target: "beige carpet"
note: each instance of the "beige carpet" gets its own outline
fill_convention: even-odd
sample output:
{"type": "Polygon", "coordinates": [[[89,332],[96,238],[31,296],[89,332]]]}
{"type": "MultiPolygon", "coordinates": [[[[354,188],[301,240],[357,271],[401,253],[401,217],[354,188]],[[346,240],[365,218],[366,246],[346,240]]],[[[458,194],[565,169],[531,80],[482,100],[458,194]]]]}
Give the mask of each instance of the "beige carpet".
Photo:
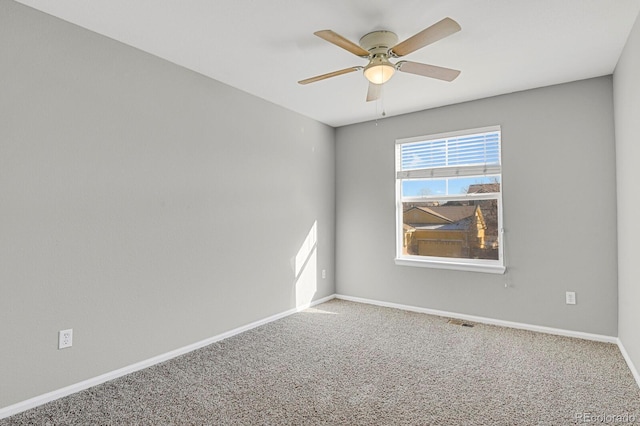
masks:
{"type": "Polygon", "coordinates": [[[165,363],[95,387],[0,421],[0,425],[94,425],[115,424],[165,425],[169,424],[246,425],[306,424],[385,425],[548,425],[583,424],[624,424],[624,419],[640,424],[640,391],[616,345],[477,324],[472,327],[449,323],[445,318],[337,300],[313,308],[222,341],[165,363]]]}

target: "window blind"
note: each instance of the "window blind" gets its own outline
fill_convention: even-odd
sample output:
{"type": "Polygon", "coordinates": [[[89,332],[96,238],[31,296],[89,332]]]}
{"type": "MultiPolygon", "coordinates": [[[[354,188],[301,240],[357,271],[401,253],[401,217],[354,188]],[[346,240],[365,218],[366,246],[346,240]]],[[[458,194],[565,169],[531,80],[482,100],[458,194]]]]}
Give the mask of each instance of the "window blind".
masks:
{"type": "Polygon", "coordinates": [[[441,167],[483,165],[500,165],[500,132],[495,132],[485,133],[440,139],[405,143],[401,145],[401,170],[412,170],[441,167]]]}

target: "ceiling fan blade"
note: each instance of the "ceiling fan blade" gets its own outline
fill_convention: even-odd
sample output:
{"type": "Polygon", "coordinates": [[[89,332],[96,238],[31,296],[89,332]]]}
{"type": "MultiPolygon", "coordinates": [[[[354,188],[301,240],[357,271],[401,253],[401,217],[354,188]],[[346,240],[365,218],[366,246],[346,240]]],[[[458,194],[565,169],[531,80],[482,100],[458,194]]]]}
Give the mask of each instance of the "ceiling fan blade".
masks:
{"type": "Polygon", "coordinates": [[[408,61],[401,61],[396,64],[396,68],[400,71],[446,81],[452,81],[457,78],[461,71],[432,65],[408,61]]]}
{"type": "Polygon", "coordinates": [[[324,30],[313,33],[317,36],[352,53],[357,56],[368,58],[369,56],[369,52],[353,42],[336,33],[331,30],[324,30]]]}
{"type": "Polygon", "coordinates": [[[322,80],[341,75],[360,70],[363,68],[359,66],[351,67],[337,71],[332,72],[313,77],[298,81],[298,83],[303,85],[322,80]]]}
{"type": "Polygon", "coordinates": [[[380,98],[380,96],[382,88],[382,84],[375,84],[370,82],[368,88],[367,96],[366,100],[367,102],[374,101],[380,98]]]}
{"type": "Polygon", "coordinates": [[[447,17],[391,48],[389,52],[390,56],[399,57],[406,55],[455,33],[461,30],[460,25],[452,19],[447,17]]]}

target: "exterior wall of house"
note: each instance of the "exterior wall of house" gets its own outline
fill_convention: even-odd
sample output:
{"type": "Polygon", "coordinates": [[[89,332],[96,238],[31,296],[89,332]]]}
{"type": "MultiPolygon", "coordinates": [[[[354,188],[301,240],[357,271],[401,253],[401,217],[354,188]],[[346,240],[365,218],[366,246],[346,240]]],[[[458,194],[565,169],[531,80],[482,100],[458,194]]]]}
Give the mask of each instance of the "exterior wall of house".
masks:
{"type": "Polygon", "coordinates": [[[413,232],[411,238],[409,245],[413,250],[409,251],[414,254],[426,256],[458,257],[469,256],[470,249],[477,248],[482,248],[484,231],[472,225],[468,230],[428,230],[418,229],[413,232]]]}
{"type": "Polygon", "coordinates": [[[443,236],[437,235],[426,235],[421,233],[414,236],[417,246],[417,254],[423,256],[449,257],[456,258],[467,256],[469,251],[468,244],[464,239],[467,236],[460,233],[456,235],[443,236]]]}
{"type": "MultiPolygon", "coordinates": [[[[474,220],[470,221],[466,229],[423,229],[419,228],[406,231],[403,238],[404,254],[440,257],[465,258],[476,257],[487,258],[481,253],[485,246],[485,226],[481,209],[477,207],[474,214],[474,220]]],[[[411,209],[403,213],[403,220],[405,224],[416,225],[422,224],[434,225],[451,223],[444,219],[419,209],[411,209]]]]}

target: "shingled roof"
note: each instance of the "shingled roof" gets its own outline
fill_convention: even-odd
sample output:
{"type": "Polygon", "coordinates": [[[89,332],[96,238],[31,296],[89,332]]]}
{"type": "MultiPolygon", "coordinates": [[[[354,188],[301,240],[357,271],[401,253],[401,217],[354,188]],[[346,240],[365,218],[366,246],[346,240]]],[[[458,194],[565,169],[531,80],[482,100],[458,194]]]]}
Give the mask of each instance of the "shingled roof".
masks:
{"type": "MultiPolygon", "coordinates": [[[[417,206],[409,208],[405,213],[415,209],[427,213],[423,220],[415,223],[404,223],[405,232],[414,229],[455,230],[466,230],[475,221],[476,209],[479,210],[478,206],[470,205],[465,205],[461,206],[455,205],[447,205],[445,206],[439,206],[421,207],[417,206]],[[433,218],[433,222],[428,221],[429,214],[433,218]]],[[[481,220],[483,221],[482,215],[478,210],[481,220]]]]}
{"type": "Polygon", "coordinates": [[[477,193],[491,193],[500,192],[500,183],[496,182],[497,183],[474,184],[470,185],[467,191],[468,194],[477,193]]]}
{"type": "Polygon", "coordinates": [[[457,222],[468,217],[474,216],[477,206],[470,205],[472,206],[442,206],[420,207],[411,207],[417,209],[418,209],[446,220],[450,222],[457,222]]]}

